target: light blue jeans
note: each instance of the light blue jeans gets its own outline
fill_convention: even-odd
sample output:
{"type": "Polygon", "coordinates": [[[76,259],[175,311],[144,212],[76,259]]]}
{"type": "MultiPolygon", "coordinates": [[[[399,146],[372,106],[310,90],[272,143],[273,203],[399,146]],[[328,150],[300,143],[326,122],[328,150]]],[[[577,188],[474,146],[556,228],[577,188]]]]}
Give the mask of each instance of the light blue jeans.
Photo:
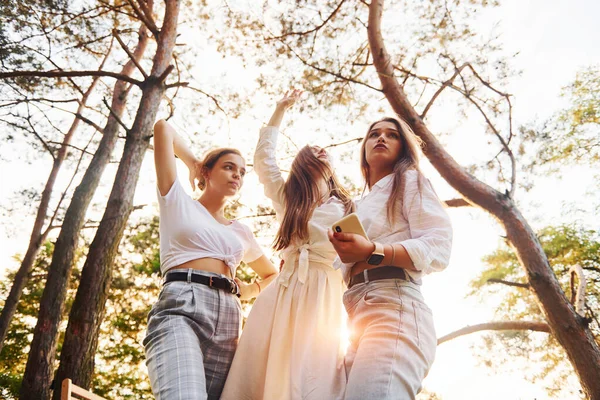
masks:
{"type": "Polygon", "coordinates": [[[427,374],[433,362],[437,343],[431,310],[425,304],[418,285],[411,282],[398,279],[386,279],[353,285],[344,295],[344,304],[348,313],[351,332],[351,343],[345,358],[347,381],[345,400],[375,399],[380,400],[393,399],[397,400],[414,399],[421,389],[423,380],[427,374]]]}

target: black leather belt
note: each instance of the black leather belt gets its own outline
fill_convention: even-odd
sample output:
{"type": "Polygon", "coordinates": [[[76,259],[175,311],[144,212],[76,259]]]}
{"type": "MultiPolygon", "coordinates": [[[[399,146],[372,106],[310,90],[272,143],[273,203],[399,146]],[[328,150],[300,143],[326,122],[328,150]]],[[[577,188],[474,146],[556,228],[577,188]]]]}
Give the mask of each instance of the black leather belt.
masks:
{"type": "Polygon", "coordinates": [[[165,277],[163,284],[175,281],[181,281],[188,282],[188,274],[189,276],[189,281],[192,282],[201,284],[218,289],[224,290],[227,292],[240,296],[239,287],[235,282],[227,278],[209,276],[185,272],[181,271],[182,272],[168,272],[165,277]]]}
{"type": "Polygon", "coordinates": [[[383,266],[380,267],[369,269],[355,275],[351,277],[348,287],[349,288],[357,284],[365,282],[365,271],[368,277],[368,281],[374,281],[386,279],[400,279],[404,280],[409,281],[416,284],[421,284],[420,280],[415,280],[403,269],[398,267],[390,266],[383,266]]]}

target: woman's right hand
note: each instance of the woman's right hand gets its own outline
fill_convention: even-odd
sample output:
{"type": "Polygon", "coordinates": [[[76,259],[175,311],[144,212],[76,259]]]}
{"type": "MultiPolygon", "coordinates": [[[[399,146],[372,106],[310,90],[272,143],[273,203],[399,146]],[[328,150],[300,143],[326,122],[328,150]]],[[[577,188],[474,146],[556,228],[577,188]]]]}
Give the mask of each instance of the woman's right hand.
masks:
{"type": "Polygon", "coordinates": [[[284,94],[283,98],[279,100],[276,104],[277,108],[284,110],[284,111],[288,109],[295,104],[295,103],[301,96],[303,92],[302,91],[297,89],[292,89],[294,90],[289,90],[284,94]]]}
{"type": "Polygon", "coordinates": [[[202,167],[202,162],[196,159],[193,162],[189,167],[188,165],[189,171],[189,181],[194,192],[197,189],[195,180],[201,181],[202,167]]]}

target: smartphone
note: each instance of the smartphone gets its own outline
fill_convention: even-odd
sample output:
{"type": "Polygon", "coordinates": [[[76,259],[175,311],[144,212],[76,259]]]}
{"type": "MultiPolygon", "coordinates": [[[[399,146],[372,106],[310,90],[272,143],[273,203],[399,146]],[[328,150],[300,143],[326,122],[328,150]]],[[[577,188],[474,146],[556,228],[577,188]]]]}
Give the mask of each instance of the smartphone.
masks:
{"type": "Polygon", "coordinates": [[[354,233],[362,236],[368,240],[368,237],[365,230],[356,213],[351,213],[338,221],[331,226],[334,232],[354,233]]]}

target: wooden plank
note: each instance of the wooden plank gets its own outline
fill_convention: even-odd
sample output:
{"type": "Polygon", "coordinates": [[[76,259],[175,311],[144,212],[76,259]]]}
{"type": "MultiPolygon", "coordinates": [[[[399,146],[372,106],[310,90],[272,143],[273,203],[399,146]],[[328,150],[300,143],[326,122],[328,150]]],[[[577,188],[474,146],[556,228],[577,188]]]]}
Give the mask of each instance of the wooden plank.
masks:
{"type": "Polygon", "coordinates": [[[61,390],[61,400],[70,400],[71,398],[71,388],[72,384],[70,379],[67,378],[63,380],[61,390]]]}
{"type": "MultiPolygon", "coordinates": [[[[67,400],[74,399],[73,395],[79,396],[86,400],[107,400],[95,394],[76,385],[72,384],[70,379],[66,378],[63,382],[63,392],[65,389],[65,383],[68,383],[69,388],[68,389],[68,397],[62,397],[61,400],[67,400]]],[[[64,392],[60,395],[64,396],[64,392]]]]}

